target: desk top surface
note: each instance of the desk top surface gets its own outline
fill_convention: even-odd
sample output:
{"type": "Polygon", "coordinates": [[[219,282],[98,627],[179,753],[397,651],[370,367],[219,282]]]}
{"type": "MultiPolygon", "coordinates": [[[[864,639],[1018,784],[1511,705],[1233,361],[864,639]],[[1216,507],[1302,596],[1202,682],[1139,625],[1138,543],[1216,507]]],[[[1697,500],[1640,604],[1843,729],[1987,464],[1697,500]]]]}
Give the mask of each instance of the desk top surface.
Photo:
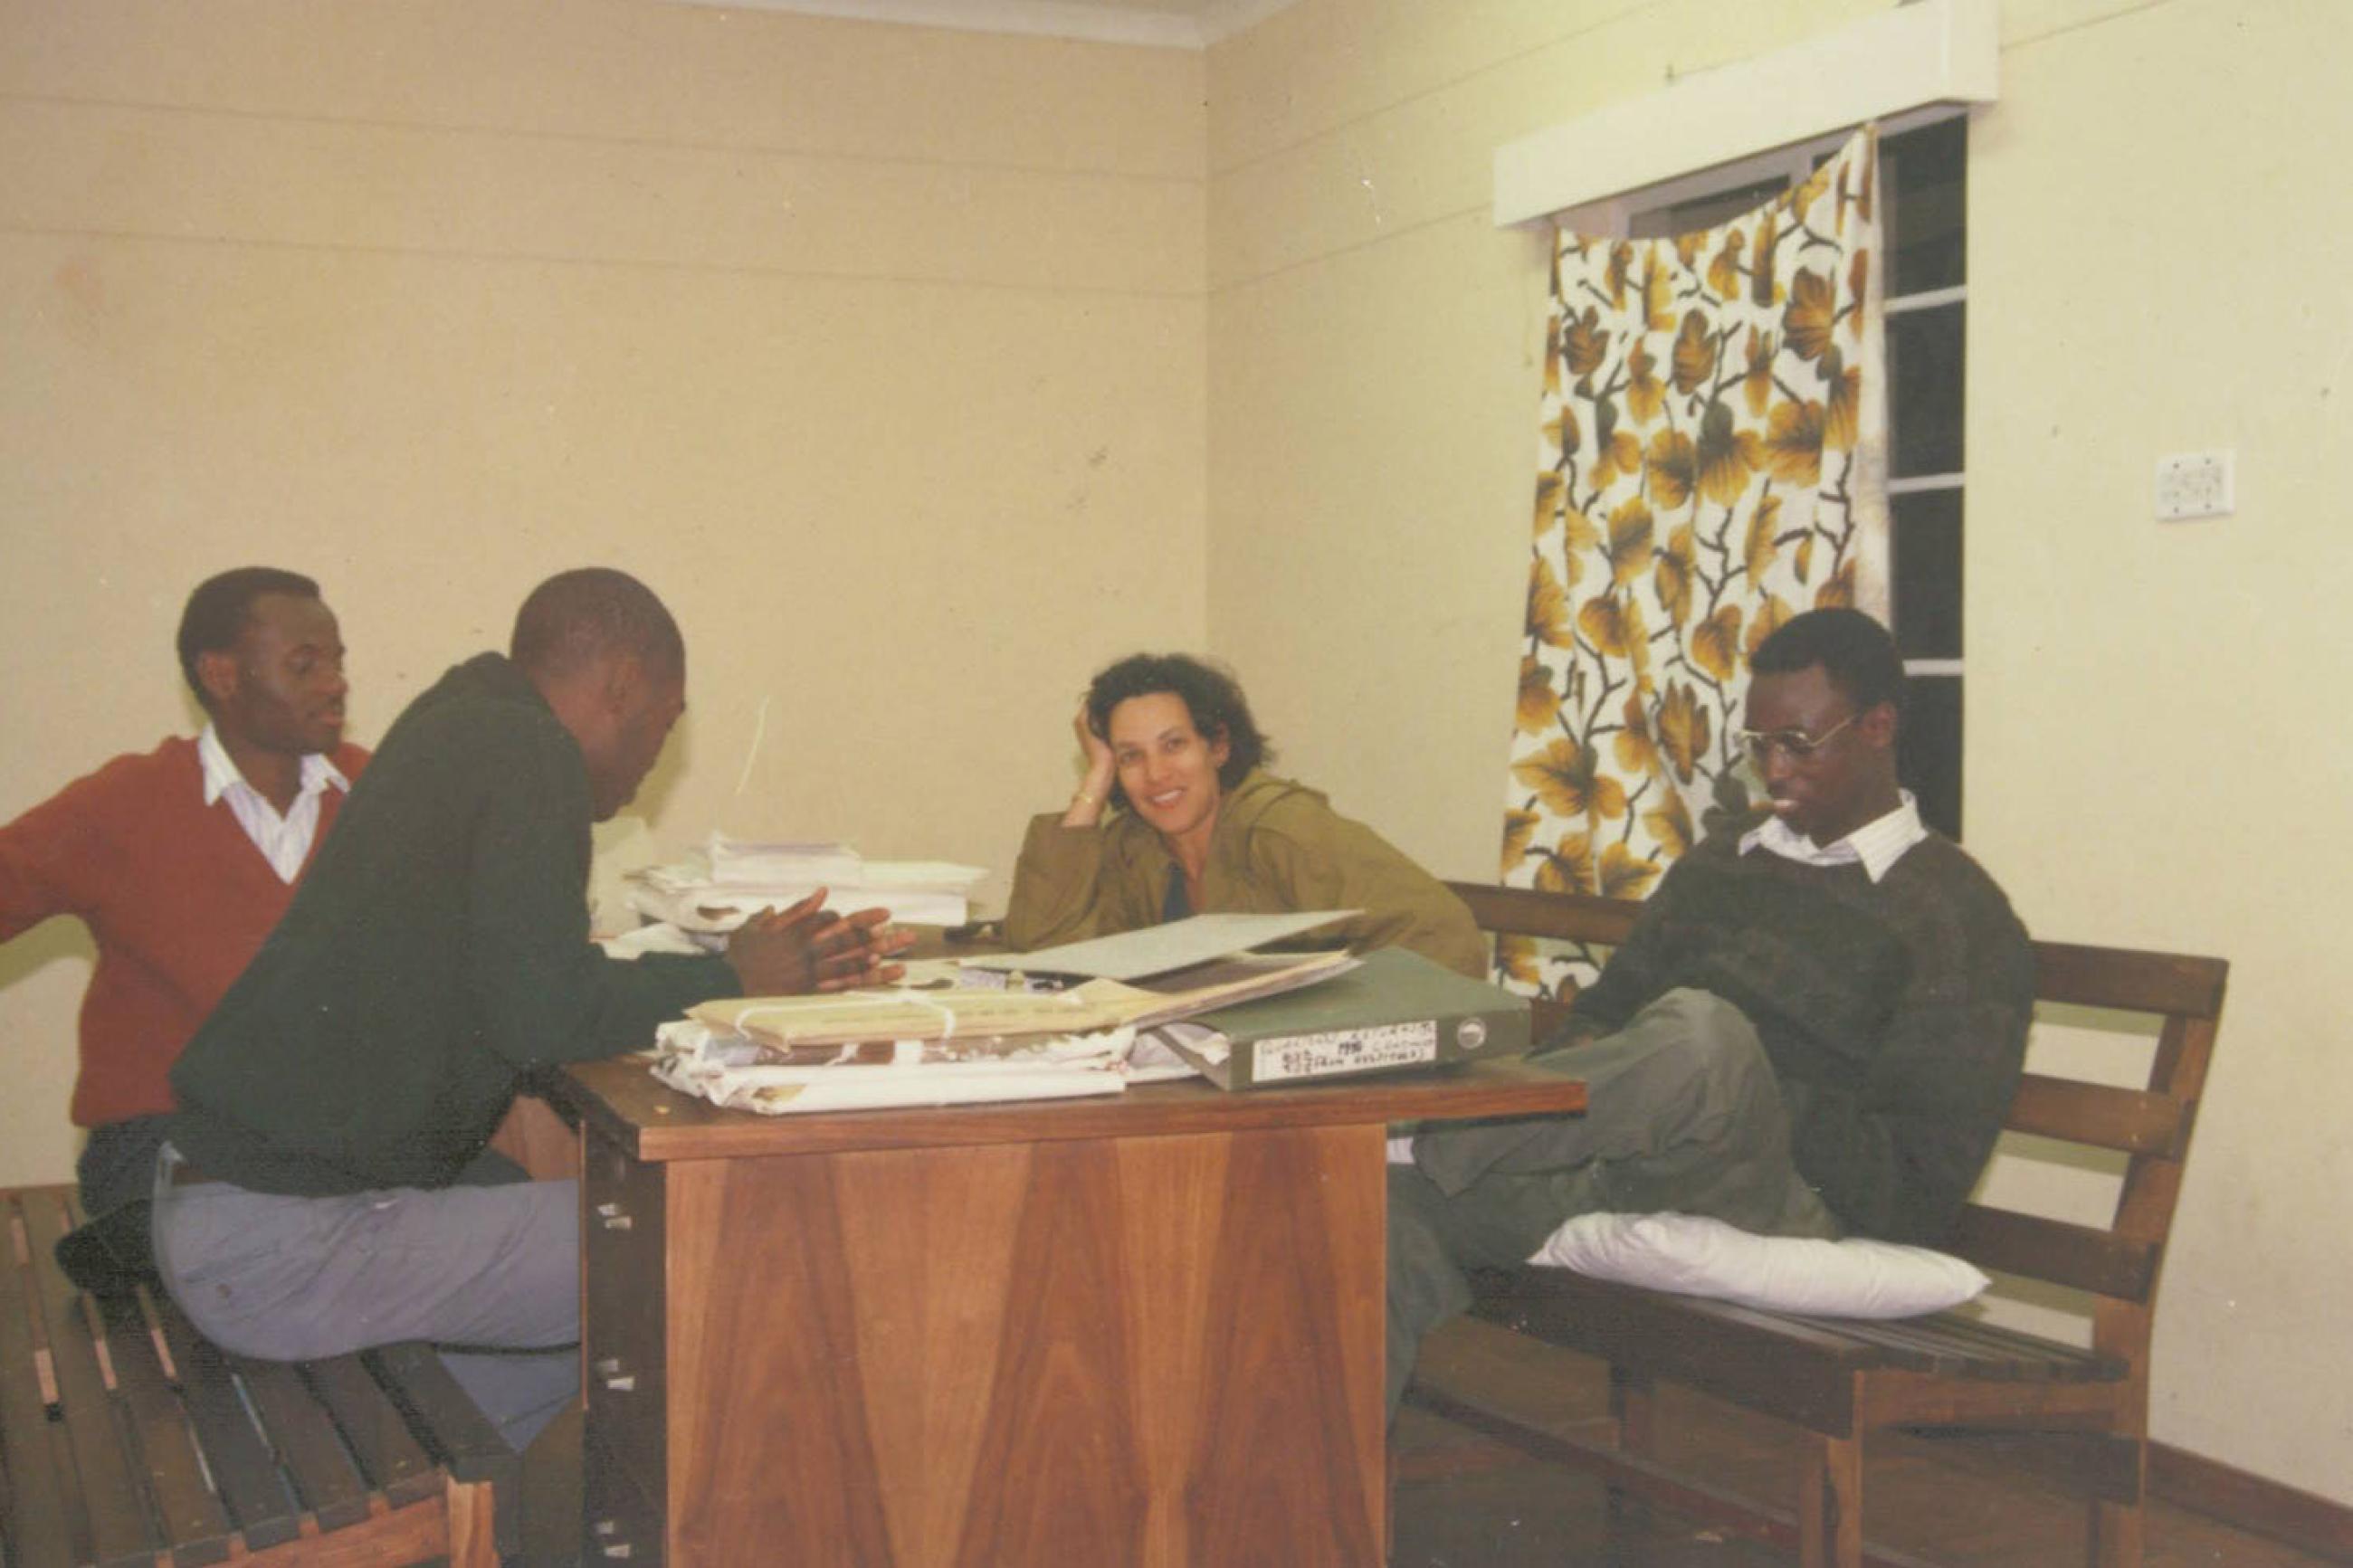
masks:
{"type": "Polygon", "coordinates": [[[1585,1085],[1508,1058],[1428,1070],[1229,1093],[1201,1079],[1139,1086],[1118,1095],[1078,1099],[768,1117],[719,1107],[677,1092],[653,1079],[643,1058],[623,1058],[570,1066],[549,1092],[579,1112],[585,1126],[646,1161],[727,1158],[1253,1131],[1280,1128],[1564,1113],[1584,1109],[1585,1085]]]}

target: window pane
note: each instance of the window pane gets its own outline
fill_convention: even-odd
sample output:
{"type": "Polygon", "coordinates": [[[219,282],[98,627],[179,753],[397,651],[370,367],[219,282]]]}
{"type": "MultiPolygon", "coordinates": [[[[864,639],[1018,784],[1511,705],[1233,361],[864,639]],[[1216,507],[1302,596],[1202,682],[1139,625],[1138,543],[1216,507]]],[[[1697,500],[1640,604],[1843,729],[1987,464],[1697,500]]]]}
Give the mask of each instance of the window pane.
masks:
{"type": "Polygon", "coordinates": [[[1963,116],[1883,139],[1881,148],[1883,235],[1890,259],[1886,290],[1888,298],[1957,286],[1965,282],[1967,119],[1963,116]]]}
{"type": "Polygon", "coordinates": [[[1899,782],[1915,794],[1923,820],[1930,826],[1958,840],[1961,815],[1962,681],[1958,677],[1915,676],[1907,680],[1898,750],[1899,782]]]}
{"type": "Polygon", "coordinates": [[[1747,214],[1788,188],[1788,178],[1778,175],[1769,179],[1632,215],[1627,223],[1630,238],[1667,237],[1709,228],[1747,214]]]}
{"type": "Polygon", "coordinates": [[[1890,498],[1892,520],[1892,575],[1894,627],[1900,652],[1907,658],[1957,658],[1962,656],[1962,535],[1963,493],[1958,488],[1899,494],[1890,498]]]}
{"type": "Polygon", "coordinates": [[[1957,301],[1926,310],[1890,313],[1886,324],[1890,396],[1891,475],[1897,478],[1959,472],[1963,468],[1963,421],[1965,303],[1957,301]]]}

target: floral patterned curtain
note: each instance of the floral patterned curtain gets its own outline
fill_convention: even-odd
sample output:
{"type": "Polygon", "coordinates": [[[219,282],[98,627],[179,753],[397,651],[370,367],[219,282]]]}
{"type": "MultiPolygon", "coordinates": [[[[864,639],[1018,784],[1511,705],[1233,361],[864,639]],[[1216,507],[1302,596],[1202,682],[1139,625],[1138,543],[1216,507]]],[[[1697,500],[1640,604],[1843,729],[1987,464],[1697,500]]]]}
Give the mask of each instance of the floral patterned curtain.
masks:
{"type": "MultiPolygon", "coordinates": [[[[1554,260],[1524,648],[1509,770],[1501,872],[1505,884],[1641,898],[1690,843],[1709,804],[1746,807],[1736,741],[1750,650],[1782,622],[1807,607],[1850,604],[1885,616],[1884,395],[1874,128],[1865,128],[1804,182],[1750,214],[1713,229],[1651,242],[1558,237],[1554,260]]],[[[1588,956],[1504,938],[1497,966],[1508,981],[1565,997],[1590,970],[1588,956]]]]}

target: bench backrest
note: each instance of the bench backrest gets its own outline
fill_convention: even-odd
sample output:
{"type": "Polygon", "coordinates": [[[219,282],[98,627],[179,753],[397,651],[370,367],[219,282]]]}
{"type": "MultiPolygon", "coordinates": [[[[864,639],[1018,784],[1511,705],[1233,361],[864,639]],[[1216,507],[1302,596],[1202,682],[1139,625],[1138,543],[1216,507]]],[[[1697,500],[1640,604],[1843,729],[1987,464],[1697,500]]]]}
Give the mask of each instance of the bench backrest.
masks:
{"type": "MultiPolygon", "coordinates": [[[[2163,1258],[2223,1001],[2228,963],[2213,958],[2037,942],[2037,1002],[2143,1014],[2158,1020],[2158,1034],[2145,1088],[2135,1089],[2036,1073],[2024,1075],[2004,1122],[2013,1131],[2123,1153],[2127,1160],[2115,1211],[2106,1226],[2080,1225],[1978,1203],[1968,1204],[1943,1247],[1988,1269],[2078,1289],[2094,1295],[2094,1344],[2106,1353],[2143,1362],[2163,1258]]],[[[1485,931],[1564,941],[1592,951],[1624,941],[1642,906],[1629,900],[1459,882],[1450,883],[1485,931]]],[[[1534,1026],[1540,1040],[1567,1009],[1539,1000],[1534,1026]]]]}

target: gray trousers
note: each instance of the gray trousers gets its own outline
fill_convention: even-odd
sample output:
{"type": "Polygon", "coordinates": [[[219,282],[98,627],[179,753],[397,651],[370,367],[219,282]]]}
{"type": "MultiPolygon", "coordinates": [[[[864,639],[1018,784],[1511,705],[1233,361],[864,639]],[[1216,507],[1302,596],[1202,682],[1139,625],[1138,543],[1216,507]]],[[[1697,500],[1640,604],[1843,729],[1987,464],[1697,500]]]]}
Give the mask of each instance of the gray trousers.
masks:
{"type": "Polygon", "coordinates": [[[477,1163],[457,1185],[438,1190],[388,1189],[318,1199],[262,1194],[219,1182],[175,1185],[170,1174],[182,1158],[167,1142],[157,1163],[152,1226],[156,1264],[174,1299],[205,1336],[236,1353],[282,1361],[324,1358],[393,1342],[423,1339],[440,1346],[450,1373],[519,1452],[578,1390],[579,1266],[576,1184],[532,1181],[496,1155],[477,1163]]]}
{"type": "Polygon", "coordinates": [[[1414,1164],[1388,1168],[1388,1408],[1395,1415],[1423,1336],[1472,1302],[1465,1268],[1522,1265],[1565,1220],[1588,1212],[1676,1212],[1706,1215],[1759,1234],[1837,1237],[1841,1226],[1794,1168],[1789,1151],[1789,1118],[1774,1072],[1752,1026],[1736,1007],[1707,992],[1681,988],[1662,995],[1613,1035],[1538,1059],[1536,1066],[1588,1084],[1587,1114],[1482,1122],[1424,1132],[1413,1143],[1414,1164]]]}

